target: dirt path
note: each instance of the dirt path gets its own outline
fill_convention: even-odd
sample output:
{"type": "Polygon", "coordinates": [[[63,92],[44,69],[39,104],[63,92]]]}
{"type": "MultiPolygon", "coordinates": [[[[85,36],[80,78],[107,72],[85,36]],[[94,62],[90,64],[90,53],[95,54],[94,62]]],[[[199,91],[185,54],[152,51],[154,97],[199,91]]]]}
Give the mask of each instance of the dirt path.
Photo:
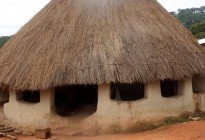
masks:
{"type": "MultiPolygon", "coordinates": [[[[199,121],[197,122],[190,122],[163,127],[150,131],[143,132],[139,133],[125,134],[114,135],[112,134],[108,135],[94,136],[75,136],[77,137],[66,136],[66,132],[65,134],[62,129],[62,131],[57,131],[52,133],[55,134],[48,140],[205,140],[205,132],[204,134],[205,128],[205,121],[199,121]]],[[[22,137],[18,137],[18,140],[40,140],[33,137],[26,137],[20,136],[22,137]]],[[[7,140],[9,139],[0,138],[0,140],[7,140]]]]}

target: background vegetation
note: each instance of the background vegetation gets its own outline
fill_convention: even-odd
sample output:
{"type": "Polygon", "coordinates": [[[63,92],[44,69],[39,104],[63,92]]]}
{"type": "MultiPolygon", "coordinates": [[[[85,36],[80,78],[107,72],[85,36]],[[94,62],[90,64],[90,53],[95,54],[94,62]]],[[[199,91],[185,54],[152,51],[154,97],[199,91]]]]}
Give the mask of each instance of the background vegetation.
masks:
{"type": "Polygon", "coordinates": [[[7,41],[10,37],[11,36],[3,36],[1,37],[0,38],[0,47],[2,47],[7,41]]]}
{"type": "Polygon", "coordinates": [[[188,9],[190,8],[184,9],[180,9],[176,12],[169,12],[174,16],[186,27],[191,31],[196,38],[200,39],[205,38],[205,6],[203,6],[199,8],[194,8],[188,9]]]}

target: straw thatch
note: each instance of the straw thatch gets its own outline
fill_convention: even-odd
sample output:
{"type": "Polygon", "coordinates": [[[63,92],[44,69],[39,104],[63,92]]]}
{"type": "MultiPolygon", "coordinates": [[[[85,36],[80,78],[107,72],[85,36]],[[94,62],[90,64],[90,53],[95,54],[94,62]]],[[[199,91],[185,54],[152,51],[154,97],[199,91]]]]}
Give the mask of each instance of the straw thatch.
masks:
{"type": "Polygon", "coordinates": [[[15,35],[0,51],[0,82],[13,88],[22,89],[44,89],[55,86],[70,84],[97,84],[115,82],[130,83],[135,81],[142,82],[148,82],[156,80],[171,79],[182,79],[204,71],[204,54],[194,37],[173,17],[155,0],[53,0],[42,10],[15,35]]]}

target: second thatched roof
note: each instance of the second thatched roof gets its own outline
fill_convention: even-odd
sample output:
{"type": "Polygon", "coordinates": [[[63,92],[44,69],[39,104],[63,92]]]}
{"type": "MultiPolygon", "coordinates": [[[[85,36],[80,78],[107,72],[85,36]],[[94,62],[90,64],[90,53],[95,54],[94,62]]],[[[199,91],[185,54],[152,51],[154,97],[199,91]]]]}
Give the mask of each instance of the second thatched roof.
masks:
{"type": "Polygon", "coordinates": [[[204,72],[204,53],[195,39],[188,30],[184,27],[162,7],[159,3],[154,0],[53,0],[43,9],[14,36],[6,44],[0,51],[0,83],[8,86],[12,88],[34,90],[70,84],[98,84],[114,82],[128,83],[137,82],[149,82],[157,80],[170,79],[181,79],[192,76],[193,74],[204,72]]]}

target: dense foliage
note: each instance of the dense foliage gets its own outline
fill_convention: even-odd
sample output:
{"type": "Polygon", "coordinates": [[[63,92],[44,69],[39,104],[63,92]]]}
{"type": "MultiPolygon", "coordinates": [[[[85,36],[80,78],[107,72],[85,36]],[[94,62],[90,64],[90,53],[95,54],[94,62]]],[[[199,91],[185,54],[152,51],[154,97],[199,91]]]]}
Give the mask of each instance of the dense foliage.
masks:
{"type": "Polygon", "coordinates": [[[0,37],[0,47],[2,47],[10,37],[11,36],[4,36],[0,37]]]}
{"type": "Polygon", "coordinates": [[[200,39],[205,38],[205,20],[200,23],[193,24],[191,28],[191,32],[195,35],[195,37],[200,39]]]}
{"type": "Polygon", "coordinates": [[[171,14],[178,18],[181,22],[182,23],[189,29],[191,29],[191,26],[194,24],[202,22],[204,19],[205,21],[205,6],[203,6],[199,8],[194,8],[188,9],[190,8],[184,9],[179,9],[178,12],[171,12],[171,14]]]}
{"type": "Polygon", "coordinates": [[[188,9],[190,8],[184,9],[180,9],[176,12],[169,12],[178,19],[179,19],[179,21],[193,33],[196,37],[200,39],[201,38],[205,38],[205,6],[203,6],[199,8],[194,8],[188,9]]]}

